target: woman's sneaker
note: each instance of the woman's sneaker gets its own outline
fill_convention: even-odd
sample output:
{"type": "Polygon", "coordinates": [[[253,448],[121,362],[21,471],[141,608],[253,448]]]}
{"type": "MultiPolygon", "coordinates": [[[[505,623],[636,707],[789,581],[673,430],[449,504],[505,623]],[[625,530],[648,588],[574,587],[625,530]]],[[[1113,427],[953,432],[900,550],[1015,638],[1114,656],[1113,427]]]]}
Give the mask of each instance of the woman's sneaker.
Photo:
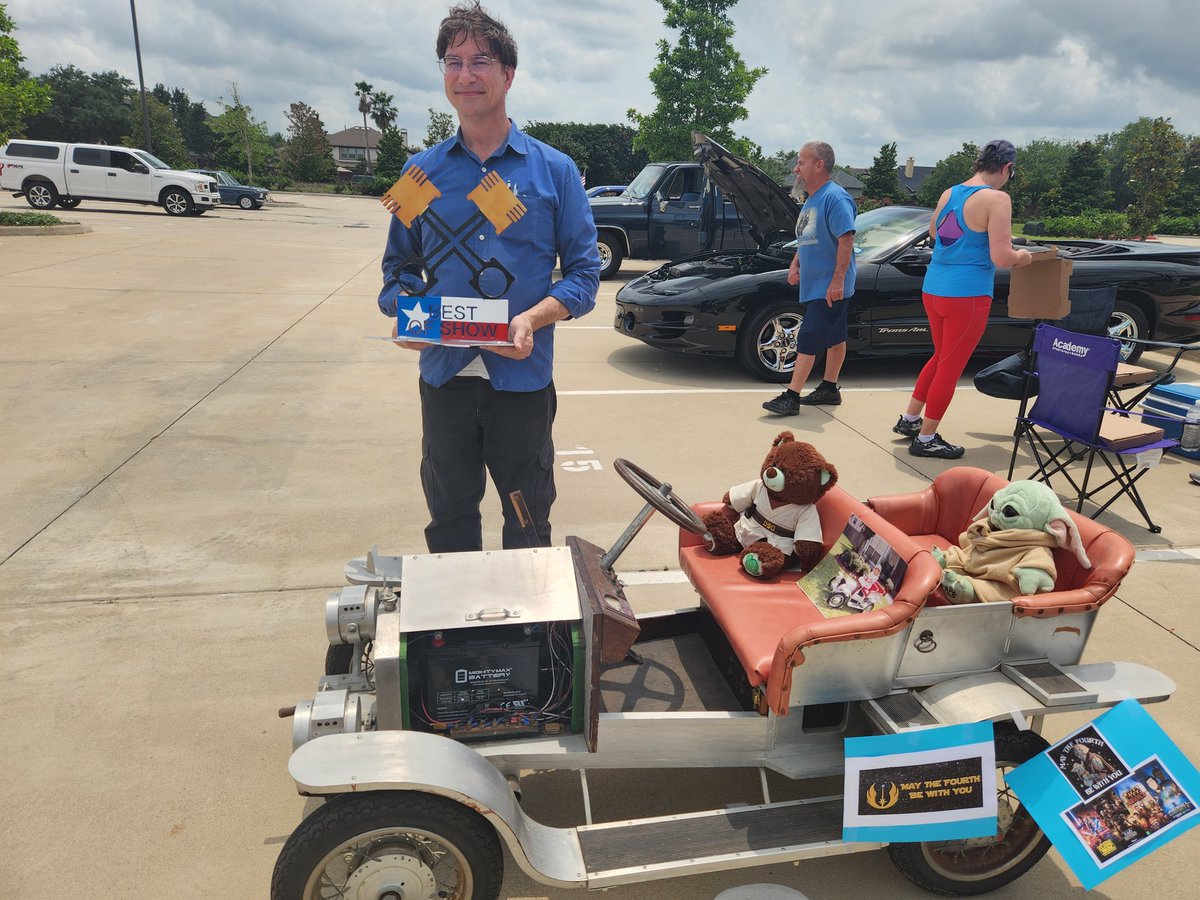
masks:
{"type": "Polygon", "coordinates": [[[919,434],[923,419],[920,417],[914,420],[908,420],[902,415],[892,429],[894,433],[912,438],[919,434]]]}
{"type": "Polygon", "coordinates": [[[964,455],[965,449],[961,446],[951,444],[942,439],[940,435],[935,433],[931,441],[921,442],[918,438],[914,437],[909,446],[909,453],[913,456],[946,459],[958,459],[964,455]]]}

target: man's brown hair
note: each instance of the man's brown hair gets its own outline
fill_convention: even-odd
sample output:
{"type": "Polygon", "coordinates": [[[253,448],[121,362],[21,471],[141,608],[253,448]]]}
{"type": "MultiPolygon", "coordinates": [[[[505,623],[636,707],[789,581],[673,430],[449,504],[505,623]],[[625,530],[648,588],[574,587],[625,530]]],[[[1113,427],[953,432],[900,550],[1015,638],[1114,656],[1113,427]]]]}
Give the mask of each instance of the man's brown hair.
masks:
{"type": "Polygon", "coordinates": [[[442,59],[449,48],[468,36],[474,37],[479,44],[487,44],[492,56],[505,66],[516,69],[518,56],[516,43],[503,23],[489,14],[477,1],[473,3],[465,3],[452,7],[440,25],[437,38],[436,49],[438,59],[442,59]]]}

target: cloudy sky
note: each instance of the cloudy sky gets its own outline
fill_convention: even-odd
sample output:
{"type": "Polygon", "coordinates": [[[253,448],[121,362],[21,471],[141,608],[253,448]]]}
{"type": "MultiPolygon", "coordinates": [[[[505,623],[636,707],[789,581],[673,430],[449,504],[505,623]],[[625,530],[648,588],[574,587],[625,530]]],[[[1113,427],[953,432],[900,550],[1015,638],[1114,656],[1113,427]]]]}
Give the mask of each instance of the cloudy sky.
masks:
{"type": "MultiPolygon", "coordinates": [[[[1141,115],[1169,116],[1184,133],[1200,133],[1200,54],[1196,49],[1195,0],[1143,0],[1136,5],[1116,0],[1016,0],[1003,4],[939,0],[828,2],[813,0],[743,0],[733,10],[736,46],[750,64],[770,68],[749,99],[749,118],[734,127],[770,152],[819,138],[833,143],[840,162],[866,166],[883,142],[897,141],[899,156],[930,165],[966,142],[1004,136],[1019,144],[1037,137],[1084,138],[1115,130],[1141,115]]],[[[146,82],[181,87],[215,113],[231,81],[272,132],[285,130],[284,109],[297,99],[316,107],[330,133],[361,122],[352,87],[360,79],[395,95],[401,126],[417,141],[424,137],[429,107],[448,110],[432,46],[445,6],[407,0],[341,3],[292,0],[136,0],[146,82]]],[[[486,5],[506,22],[519,44],[520,62],[508,109],[515,121],[625,122],[628,107],[649,112],[655,102],[646,77],[655,62],[656,40],[667,36],[660,6],[652,0],[609,0],[597,4],[562,0],[490,0],[486,5]]],[[[73,64],[88,71],[115,69],[137,82],[129,4],[121,0],[6,0],[28,68],[37,75],[57,64],[73,64]]]]}

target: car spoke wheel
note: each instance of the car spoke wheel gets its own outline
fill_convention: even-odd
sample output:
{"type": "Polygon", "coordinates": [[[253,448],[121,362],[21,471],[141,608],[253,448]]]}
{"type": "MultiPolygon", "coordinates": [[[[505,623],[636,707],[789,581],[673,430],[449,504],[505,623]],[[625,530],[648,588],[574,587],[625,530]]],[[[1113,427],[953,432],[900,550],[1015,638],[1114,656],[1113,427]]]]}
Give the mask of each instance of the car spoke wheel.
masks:
{"type": "Polygon", "coordinates": [[[191,197],[179,189],[169,189],[161,196],[161,204],[168,214],[174,216],[182,216],[190,214],[192,207],[191,197]]]}
{"type": "Polygon", "coordinates": [[[496,900],[503,878],[503,855],[495,832],[484,818],[451,800],[414,792],[377,792],[337,796],[308,817],[288,839],[277,861],[271,883],[271,900],[377,900],[386,896],[411,900],[496,900]]]}
{"type": "Polygon", "coordinates": [[[239,200],[239,205],[242,209],[247,210],[253,209],[255,205],[252,198],[248,196],[242,196],[239,200]]]}
{"type": "MultiPolygon", "coordinates": [[[[1127,301],[1119,300],[1116,304],[1108,326],[1108,335],[1123,341],[1129,338],[1144,340],[1149,339],[1149,323],[1145,314],[1139,306],[1127,301]]],[[[1144,348],[1140,345],[1129,343],[1122,343],[1121,352],[1121,361],[1134,364],[1140,357],[1144,348]]]]}
{"type": "Polygon", "coordinates": [[[31,184],[26,188],[25,196],[29,206],[39,210],[47,210],[53,208],[58,201],[58,192],[52,183],[38,181],[31,184]]]}
{"type": "Polygon", "coordinates": [[[619,270],[624,257],[623,249],[612,236],[602,235],[598,239],[597,247],[600,260],[600,266],[599,279],[605,280],[615,276],[619,270]]]}
{"type": "Polygon", "coordinates": [[[73,209],[79,206],[81,200],[77,198],[58,197],[57,204],[64,209],[73,209]]]}
{"type": "Polygon", "coordinates": [[[744,329],[737,350],[738,360],[750,373],[761,379],[772,382],[784,382],[790,379],[796,361],[798,332],[803,319],[803,311],[795,304],[780,304],[766,309],[753,317],[744,329]]]}
{"type": "Polygon", "coordinates": [[[1017,731],[997,730],[995,738],[998,803],[998,829],[994,836],[964,840],[890,844],[887,850],[898,870],[913,883],[927,890],[946,895],[975,895],[992,891],[1015,880],[1035,865],[1048,850],[1050,843],[1027,810],[1014,795],[1005,780],[1005,773],[1045,750],[1048,744],[1041,736],[1029,731],[1017,731]]]}

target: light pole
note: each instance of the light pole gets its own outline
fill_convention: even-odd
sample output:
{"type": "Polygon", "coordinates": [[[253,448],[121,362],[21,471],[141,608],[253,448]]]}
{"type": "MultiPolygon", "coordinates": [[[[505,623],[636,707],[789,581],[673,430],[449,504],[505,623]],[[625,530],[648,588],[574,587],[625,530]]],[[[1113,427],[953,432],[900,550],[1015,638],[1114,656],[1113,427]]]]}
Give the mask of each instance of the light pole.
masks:
{"type": "Polygon", "coordinates": [[[130,0],[130,3],[138,71],[146,141],[146,152],[152,152],[150,122],[148,110],[148,104],[145,87],[136,12],[135,0],[130,0]]]}

